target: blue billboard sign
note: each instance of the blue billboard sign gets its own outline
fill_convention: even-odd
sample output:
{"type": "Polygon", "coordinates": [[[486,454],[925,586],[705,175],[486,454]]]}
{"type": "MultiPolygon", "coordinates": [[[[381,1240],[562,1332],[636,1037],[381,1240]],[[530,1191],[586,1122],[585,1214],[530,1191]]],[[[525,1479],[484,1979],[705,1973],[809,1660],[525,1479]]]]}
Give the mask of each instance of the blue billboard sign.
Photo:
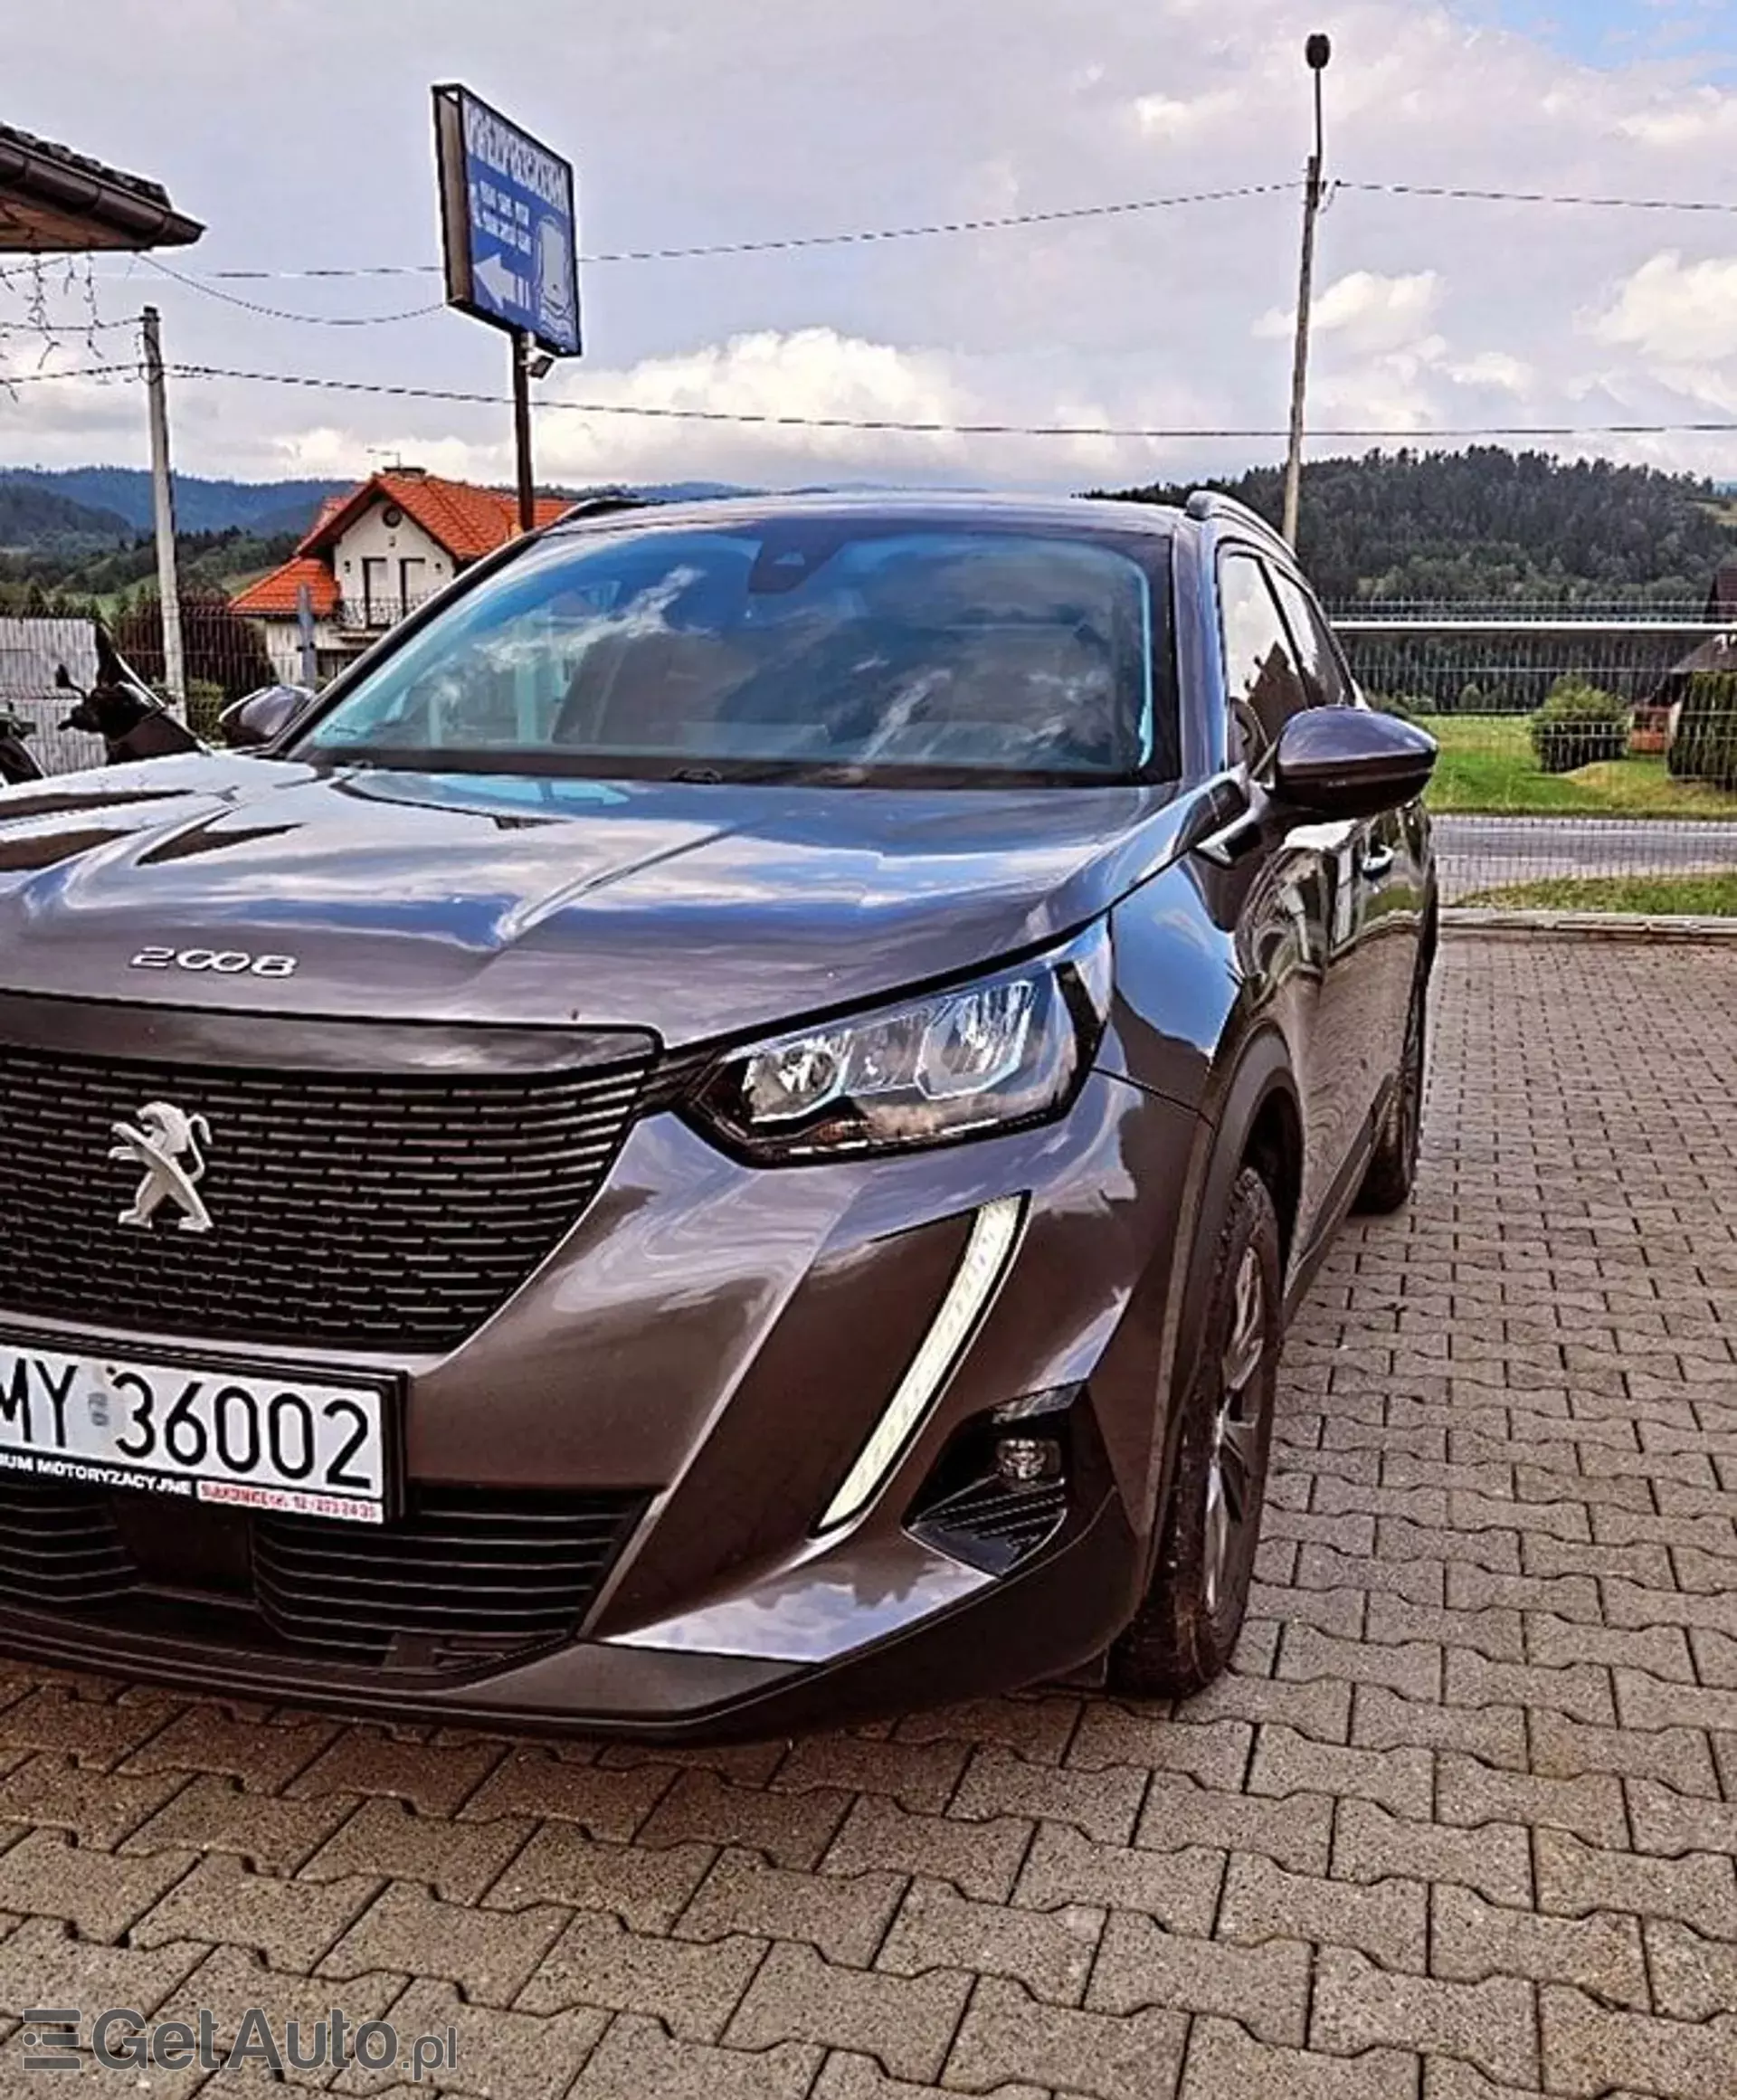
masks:
{"type": "Polygon", "coordinates": [[[574,174],[571,165],[460,86],[445,85],[433,90],[448,301],[462,311],[535,341],[554,356],[575,356],[581,351],[574,174]]]}

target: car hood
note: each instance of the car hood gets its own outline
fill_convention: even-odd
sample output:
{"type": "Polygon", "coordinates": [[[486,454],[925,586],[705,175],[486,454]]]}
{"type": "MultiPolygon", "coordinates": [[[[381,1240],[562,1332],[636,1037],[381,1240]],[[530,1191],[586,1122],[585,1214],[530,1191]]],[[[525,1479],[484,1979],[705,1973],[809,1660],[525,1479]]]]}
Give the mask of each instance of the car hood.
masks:
{"type": "Polygon", "coordinates": [[[650,1027],[669,1045],[692,1043],[861,1001],[975,965],[1074,929],[1172,857],[1183,812],[1163,789],[921,792],[434,775],[374,769],[335,774],[263,758],[195,755],[76,775],[0,792],[0,989],[64,996],[314,1014],[532,1024],[650,1027]],[[294,956],[290,977],[129,966],[145,947],[294,956]]]}

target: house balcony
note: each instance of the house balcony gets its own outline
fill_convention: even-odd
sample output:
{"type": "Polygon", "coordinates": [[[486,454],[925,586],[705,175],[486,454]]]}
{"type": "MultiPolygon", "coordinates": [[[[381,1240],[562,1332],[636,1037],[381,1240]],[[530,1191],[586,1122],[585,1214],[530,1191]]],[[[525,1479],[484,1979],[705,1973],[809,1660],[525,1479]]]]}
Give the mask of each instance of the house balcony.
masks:
{"type": "Polygon", "coordinates": [[[340,634],[347,641],[367,640],[391,628],[427,602],[432,592],[408,598],[372,595],[342,597],[339,603],[336,622],[340,634]]]}

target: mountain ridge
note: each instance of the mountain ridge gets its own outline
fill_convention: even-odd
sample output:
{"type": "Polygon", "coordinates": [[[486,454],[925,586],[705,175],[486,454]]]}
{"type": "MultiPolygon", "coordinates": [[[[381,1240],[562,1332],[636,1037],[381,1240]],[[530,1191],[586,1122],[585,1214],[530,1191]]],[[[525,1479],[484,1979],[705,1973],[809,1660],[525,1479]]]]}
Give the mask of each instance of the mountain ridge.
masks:
{"type": "MultiPolygon", "coordinates": [[[[327,496],[343,493],[358,485],[355,479],[296,478],[261,482],[176,473],[173,476],[176,531],[186,534],[239,530],[257,538],[307,531],[327,496]]],[[[101,518],[110,537],[148,533],[155,527],[150,473],[140,469],[90,464],[71,468],[0,467],[0,501],[11,491],[33,490],[101,518]]],[[[663,500],[698,499],[754,492],[737,484],[698,480],[646,486],[635,491],[663,500]]],[[[555,486],[551,492],[579,499],[601,491],[598,487],[575,489],[555,486]]],[[[0,510],[0,547],[29,545],[5,529],[0,510]]],[[[97,536],[95,526],[68,524],[64,529],[97,536]]]]}
{"type": "MultiPolygon", "coordinates": [[[[176,525],[181,532],[212,532],[237,528],[262,536],[308,528],[326,496],[355,486],[351,480],[302,479],[254,482],[177,473],[173,476],[176,525]]],[[[118,516],[131,533],[151,532],[154,519],[151,478],[147,470],[103,465],[66,468],[0,467],[0,490],[33,487],[85,508],[118,516]]]]}

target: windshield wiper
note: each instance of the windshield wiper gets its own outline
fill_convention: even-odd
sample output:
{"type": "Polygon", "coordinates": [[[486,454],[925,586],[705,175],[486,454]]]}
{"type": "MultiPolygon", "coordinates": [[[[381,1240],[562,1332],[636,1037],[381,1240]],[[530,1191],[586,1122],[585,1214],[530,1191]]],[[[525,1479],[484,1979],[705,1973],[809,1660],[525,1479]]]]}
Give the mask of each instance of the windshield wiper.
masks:
{"type": "Polygon", "coordinates": [[[711,785],[726,784],[859,784],[865,768],[835,761],[772,760],[760,763],[731,761],[725,765],[693,764],[674,768],[664,777],[672,782],[711,785]]]}

